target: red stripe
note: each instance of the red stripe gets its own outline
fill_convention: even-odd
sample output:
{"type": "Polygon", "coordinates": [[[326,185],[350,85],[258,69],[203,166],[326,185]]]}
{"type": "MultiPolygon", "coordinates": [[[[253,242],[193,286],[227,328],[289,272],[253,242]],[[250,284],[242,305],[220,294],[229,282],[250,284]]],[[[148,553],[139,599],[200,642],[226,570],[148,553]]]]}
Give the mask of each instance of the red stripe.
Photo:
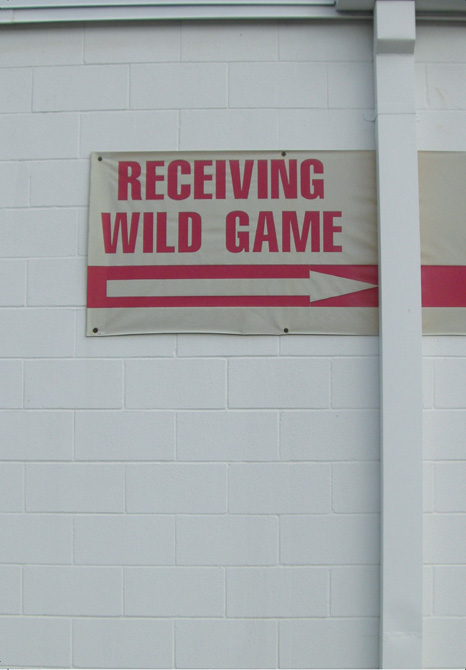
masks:
{"type": "Polygon", "coordinates": [[[422,303],[423,307],[466,307],[466,266],[422,266],[422,303]]]}
{"type": "Polygon", "coordinates": [[[98,305],[87,305],[91,307],[120,308],[143,308],[190,307],[194,308],[201,307],[310,307],[310,296],[164,296],[160,297],[150,296],[135,296],[133,297],[109,297],[105,299],[105,303],[98,305]]]}
{"type": "Polygon", "coordinates": [[[210,278],[214,279],[229,278],[309,278],[309,265],[191,265],[185,266],[179,265],[171,266],[138,266],[88,267],[91,276],[95,271],[99,276],[102,271],[106,279],[112,280],[139,279],[199,279],[210,278]]]}
{"type": "MultiPolygon", "coordinates": [[[[212,306],[309,306],[309,296],[201,296],[179,297],[121,297],[109,298],[106,294],[107,280],[155,279],[252,278],[307,278],[310,271],[372,283],[377,283],[377,266],[361,265],[231,265],[206,265],[204,266],[123,266],[111,267],[89,266],[88,271],[88,307],[93,308],[113,307],[212,306]]],[[[424,307],[466,307],[466,266],[422,266],[422,303],[424,307]]],[[[377,289],[373,288],[314,302],[313,306],[377,306],[377,289]]]]}
{"type": "Polygon", "coordinates": [[[310,268],[311,271],[354,280],[378,285],[378,265],[311,265],[310,268]]]}

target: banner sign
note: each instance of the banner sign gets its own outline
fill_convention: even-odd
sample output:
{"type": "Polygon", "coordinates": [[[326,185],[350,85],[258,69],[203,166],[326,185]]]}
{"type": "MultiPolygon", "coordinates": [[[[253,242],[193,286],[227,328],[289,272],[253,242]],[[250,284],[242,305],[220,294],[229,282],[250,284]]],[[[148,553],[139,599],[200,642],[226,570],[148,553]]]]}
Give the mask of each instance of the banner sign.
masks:
{"type": "Polygon", "coordinates": [[[377,334],[377,248],[375,152],[331,152],[270,151],[266,152],[164,153],[96,153],[92,154],[88,270],[88,335],[170,332],[197,332],[263,334],[306,333],[377,334]]]}
{"type": "Polygon", "coordinates": [[[443,335],[466,334],[466,190],[465,186],[466,168],[466,152],[420,152],[419,159],[422,282],[423,330],[424,335],[443,335]]]}

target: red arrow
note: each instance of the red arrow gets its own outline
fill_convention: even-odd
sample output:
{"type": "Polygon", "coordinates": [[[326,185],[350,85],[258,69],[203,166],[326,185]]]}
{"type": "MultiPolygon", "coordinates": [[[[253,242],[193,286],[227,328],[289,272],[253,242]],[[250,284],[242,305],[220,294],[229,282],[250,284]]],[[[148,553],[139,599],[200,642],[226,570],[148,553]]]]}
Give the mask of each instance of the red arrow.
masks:
{"type": "MultiPolygon", "coordinates": [[[[215,295],[157,296],[153,295],[125,296],[107,296],[107,280],[133,280],[232,279],[309,279],[311,271],[371,283],[376,282],[377,266],[313,266],[303,265],[223,265],[183,266],[179,265],[167,266],[89,266],[88,271],[88,308],[179,307],[201,307],[272,306],[307,307],[311,306],[310,294],[302,295],[215,295]]],[[[378,292],[375,287],[362,292],[359,286],[356,292],[315,301],[311,305],[322,306],[374,306],[374,296],[378,292]]]]}
{"type": "MultiPolygon", "coordinates": [[[[261,265],[119,266],[88,266],[88,308],[171,307],[232,306],[304,306],[333,307],[378,307],[378,286],[314,301],[311,305],[308,295],[244,296],[150,296],[107,297],[107,280],[157,279],[268,279],[299,279],[308,278],[310,271],[377,285],[378,281],[378,268],[374,265],[261,265]]],[[[466,266],[432,266],[428,265],[421,268],[422,288],[422,306],[427,307],[466,307],[466,266]]]]}

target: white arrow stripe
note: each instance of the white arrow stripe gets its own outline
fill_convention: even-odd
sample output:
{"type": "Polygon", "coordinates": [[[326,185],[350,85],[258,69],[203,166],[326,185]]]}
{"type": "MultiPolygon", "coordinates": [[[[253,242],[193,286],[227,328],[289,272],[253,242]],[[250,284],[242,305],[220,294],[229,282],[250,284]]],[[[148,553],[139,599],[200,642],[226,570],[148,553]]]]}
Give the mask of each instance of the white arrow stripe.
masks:
{"type": "Polygon", "coordinates": [[[139,279],[129,280],[108,280],[107,285],[107,297],[122,297],[151,296],[156,297],[171,296],[175,297],[182,296],[268,296],[276,295],[295,296],[309,295],[312,302],[347,294],[371,288],[375,285],[350,279],[328,275],[317,272],[310,272],[310,278],[265,278],[196,279],[144,280],[139,279]]]}
{"type": "Polygon", "coordinates": [[[252,279],[237,278],[231,279],[155,280],[112,280],[107,282],[107,297],[162,296],[242,296],[255,295],[259,296],[272,295],[309,295],[310,289],[310,279],[252,279]]]}

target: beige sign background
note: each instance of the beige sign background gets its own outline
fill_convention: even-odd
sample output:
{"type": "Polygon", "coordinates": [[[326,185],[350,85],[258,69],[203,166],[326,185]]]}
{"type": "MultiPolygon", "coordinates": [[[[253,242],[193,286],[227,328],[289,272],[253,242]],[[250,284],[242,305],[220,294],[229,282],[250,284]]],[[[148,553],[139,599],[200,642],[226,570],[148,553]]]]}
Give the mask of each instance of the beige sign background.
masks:
{"type": "Polygon", "coordinates": [[[92,155],[88,272],[88,336],[151,332],[282,333],[317,333],[372,334],[377,332],[377,256],[375,158],[374,152],[272,152],[158,153],[96,153],[92,155]]]}
{"type": "Polygon", "coordinates": [[[422,283],[423,295],[423,331],[425,335],[446,334],[466,334],[466,152],[421,152],[419,158],[422,283]]]}

